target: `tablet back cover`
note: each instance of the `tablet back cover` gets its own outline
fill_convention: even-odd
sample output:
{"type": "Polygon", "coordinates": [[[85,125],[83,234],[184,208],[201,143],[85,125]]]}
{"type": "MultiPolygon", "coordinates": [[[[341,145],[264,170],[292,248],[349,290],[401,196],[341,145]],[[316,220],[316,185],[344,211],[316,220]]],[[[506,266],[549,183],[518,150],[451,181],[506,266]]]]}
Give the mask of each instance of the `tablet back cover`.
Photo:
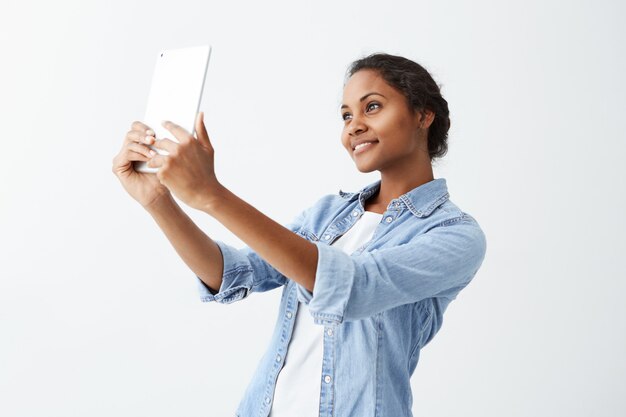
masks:
{"type": "MultiPolygon", "coordinates": [[[[145,114],[143,122],[154,130],[157,139],[166,138],[177,141],[171,133],[160,124],[164,120],[168,120],[183,127],[193,135],[195,128],[195,119],[198,112],[207,71],[211,49],[209,45],[163,50],[158,52],[145,114]]],[[[142,172],[157,172],[156,168],[148,168],[144,162],[135,163],[135,169],[142,172]]],[[[154,148],[158,152],[165,155],[168,152],[154,148]]]]}

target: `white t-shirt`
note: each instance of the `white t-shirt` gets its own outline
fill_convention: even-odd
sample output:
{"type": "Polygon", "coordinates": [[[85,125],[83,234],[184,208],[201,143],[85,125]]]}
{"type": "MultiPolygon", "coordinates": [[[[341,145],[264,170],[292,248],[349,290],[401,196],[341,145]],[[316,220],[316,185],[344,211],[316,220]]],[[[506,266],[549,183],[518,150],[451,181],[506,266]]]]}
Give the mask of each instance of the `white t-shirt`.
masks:
{"type": "MultiPolygon", "coordinates": [[[[272,408],[268,417],[319,417],[320,390],[322,379],[323,337],[324,326],[315,324],[306,304],[299,302],[292,336],[285,359],[283,367],[278,375],[272,408]]],[[[341,249],[349,254],[371,239],[375,230],[382,218],[382,214],[365,211],[359,220],[343,235],[334,242],[333,246],[341,249]]]]}

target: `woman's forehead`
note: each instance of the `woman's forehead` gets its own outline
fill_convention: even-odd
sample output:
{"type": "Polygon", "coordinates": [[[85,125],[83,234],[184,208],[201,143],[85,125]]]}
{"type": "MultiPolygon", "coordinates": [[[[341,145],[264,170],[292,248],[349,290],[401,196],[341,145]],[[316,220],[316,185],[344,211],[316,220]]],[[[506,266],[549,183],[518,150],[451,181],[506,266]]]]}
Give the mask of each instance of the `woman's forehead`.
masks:
{"type": "Polygon", "coordinates": [[[344,87],[343,92],[343,104],[349,105],[353,102],[358,103],[363,96],[372,93],[378,93],[383,95],[386,97],[390,94],[397,93],[383,78],[377,71],[369,69],[365,69],[356,72],[349,78],[344,87]]]}
{"type": "Polygon", "coordinates": [[[344,87],[344,92],[360,88],[368,88],[366,87],[377,85],[380,81],[384,81],[378,72],[370,69],[365,69],[356,72],[348,79],[344,87]]]}

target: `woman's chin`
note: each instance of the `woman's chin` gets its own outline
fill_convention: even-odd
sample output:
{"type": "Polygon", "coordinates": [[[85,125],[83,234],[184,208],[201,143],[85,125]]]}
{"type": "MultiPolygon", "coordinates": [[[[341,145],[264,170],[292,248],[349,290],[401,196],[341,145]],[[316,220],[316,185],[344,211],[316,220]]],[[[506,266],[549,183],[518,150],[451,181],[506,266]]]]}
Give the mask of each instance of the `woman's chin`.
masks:
{"type": "Polygon", "coordinates": [[[368,164],[363,164],[355,163],[356,167],[359,171],[363,173],[367,173],[375,171],[376,169],[375,167],[371,166],[368,164]]]}

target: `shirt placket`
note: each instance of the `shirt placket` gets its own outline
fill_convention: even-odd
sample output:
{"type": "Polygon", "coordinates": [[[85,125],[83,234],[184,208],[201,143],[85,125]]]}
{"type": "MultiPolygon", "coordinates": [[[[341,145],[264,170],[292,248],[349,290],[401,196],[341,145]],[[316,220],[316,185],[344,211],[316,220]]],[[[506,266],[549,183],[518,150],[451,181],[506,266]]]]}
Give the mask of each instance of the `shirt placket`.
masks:
{"type": "Polygon", "coordinates": [[[262,404],[259,411],[259,417],[266,417],[270,412],[278,375],[283,366],[289,343],[293,331],[298,303],[296,289],[292,282],[289,282],[287,292],[287,299],[282,317],[280,341],[274,354],[275,359],[269,375],[262,404]]]}
{"type": "Polygon", "coordinates": [[[321,377],[320,398],[320,404],[319,417],[333,417],[335,394],[334,386],[335,382],[335,349],[336,329],[337,325],[333,323],[325,324],[324,330],[323,353],[322,373],[321,377]]]}

